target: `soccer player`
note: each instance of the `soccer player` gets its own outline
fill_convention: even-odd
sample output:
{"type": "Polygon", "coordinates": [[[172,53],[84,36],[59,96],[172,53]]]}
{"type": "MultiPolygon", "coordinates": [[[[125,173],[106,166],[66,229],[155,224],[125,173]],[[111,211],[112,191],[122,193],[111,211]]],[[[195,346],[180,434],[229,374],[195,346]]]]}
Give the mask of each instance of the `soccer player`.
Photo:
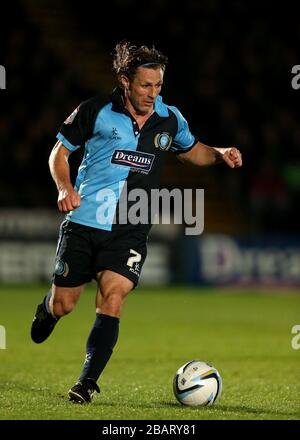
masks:
{"type": "Polygon", "coordinates": [[[34,342],[40,343],[48,338],[60,318],[73,310],[85,285],[93,279],[97,281],[96,306],[96,318],[86,343],[86,356],[81,373],[76,383],[69,391],[69,399],[78,403],[90,403],[94,392],[100,392],[97,382],[111,355],[118,338],[121,309],[125,299],[138,282],[147,251],[146,243],[151,224],[135,224],[118,221],[118,209],[125,190],[142,189],[150,194],[152,189],[159,187],[159,179],[163,158],[167,151],[173,152],[181,162],[202,166],[213,165],[223,161],[232,168],[240,167],[242,163],[241,154],[237,148],[217,148],[204,145],[190,132],[187,122],[176,107],[165,104],[160,95],[168,58],[155,48],[146,46],[136,47],[125,41],[116,45],[112,64],[119,83],[107,103],[103,103],[97,96],[80,104],[62,125],[49,159],[50,171],[58,190],[58,209],[67,215],[60,228],[52,286],[42,303],[38,305],[31,329],[31,337],[34,342]],[[74,187],[71,182],[68,156],[79,147],[85,150],[74,187]]]}

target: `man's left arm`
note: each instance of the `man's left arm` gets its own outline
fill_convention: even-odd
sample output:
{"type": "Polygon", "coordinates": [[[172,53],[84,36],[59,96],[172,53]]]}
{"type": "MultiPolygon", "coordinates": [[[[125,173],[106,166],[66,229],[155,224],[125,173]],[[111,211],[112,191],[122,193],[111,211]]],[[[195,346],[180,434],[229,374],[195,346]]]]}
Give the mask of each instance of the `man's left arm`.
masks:
{"type": "Polygon", "coordinates": [[[184,163],[189,163],[198,166],[210,166],[224,161],[227,165],[233,168],[242,167],[242,156],[240,152],[237,148],[233,147],[227,148],[221,148],[211,147],[204,144],[198,141],[192,149],[185,153],[184,152],[177,155],[179,160],[184,163]]]}

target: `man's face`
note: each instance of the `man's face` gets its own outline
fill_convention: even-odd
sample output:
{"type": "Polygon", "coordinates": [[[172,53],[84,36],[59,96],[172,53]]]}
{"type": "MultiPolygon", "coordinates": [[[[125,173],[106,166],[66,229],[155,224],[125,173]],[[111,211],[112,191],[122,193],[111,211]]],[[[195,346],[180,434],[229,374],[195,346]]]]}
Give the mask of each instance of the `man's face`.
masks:
{"type": "Polygon", "coordinates": [[[127,80],[125,87],[126,91],[125,94],[126,101],[128,100],[136,112],[141,115],[145,115],[152,112],[154,104],[155,99],[160,93],[163,82],[163,76],[164,72],[160,67],[154,68],[139,67],[136,72],[135,78],[131,81],[127,80]]]}

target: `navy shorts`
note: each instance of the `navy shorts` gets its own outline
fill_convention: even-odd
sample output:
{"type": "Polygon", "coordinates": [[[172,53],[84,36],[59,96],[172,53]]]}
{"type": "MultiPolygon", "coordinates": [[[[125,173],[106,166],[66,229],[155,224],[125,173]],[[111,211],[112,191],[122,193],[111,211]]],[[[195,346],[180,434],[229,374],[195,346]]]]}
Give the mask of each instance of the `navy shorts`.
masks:
{"type": "Polygon", "coordinates": [[[55,268],[53,275],[53,282],[56,286],[65,287],[75,287],[87,283],[96,278],[97,273],[107,269],[122,275],[132,281],[137,286],[143,265],[147,254],[147,234],[136,229],[132,230],[126,230],[126,228],[109,231],[94,228],[65,220],[61,225],[56,255],[55,268]]]}

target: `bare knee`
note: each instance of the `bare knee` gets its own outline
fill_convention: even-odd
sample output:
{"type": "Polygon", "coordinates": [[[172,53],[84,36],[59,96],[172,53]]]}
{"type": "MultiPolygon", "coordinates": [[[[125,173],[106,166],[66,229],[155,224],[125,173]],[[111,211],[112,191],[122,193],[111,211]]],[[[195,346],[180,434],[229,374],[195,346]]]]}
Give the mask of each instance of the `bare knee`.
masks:
{"type": "Polygon", "coordinates": [[[119,317],[121,313],[121,310],[124,299],[122,295],[118,292],[110,291],[112,292],[110,292],[103,296],[101,307],[101,313],[103,313],[111,316],[115,316],[119,317]]]}
{"type": "Polygon", "coordinates": [[[53,314],[57,317],[61,317],[68,314],[73,310],[75,306],[75,302],[60,300],[62,299],[54,299],[52,305],[53,314]]]}

